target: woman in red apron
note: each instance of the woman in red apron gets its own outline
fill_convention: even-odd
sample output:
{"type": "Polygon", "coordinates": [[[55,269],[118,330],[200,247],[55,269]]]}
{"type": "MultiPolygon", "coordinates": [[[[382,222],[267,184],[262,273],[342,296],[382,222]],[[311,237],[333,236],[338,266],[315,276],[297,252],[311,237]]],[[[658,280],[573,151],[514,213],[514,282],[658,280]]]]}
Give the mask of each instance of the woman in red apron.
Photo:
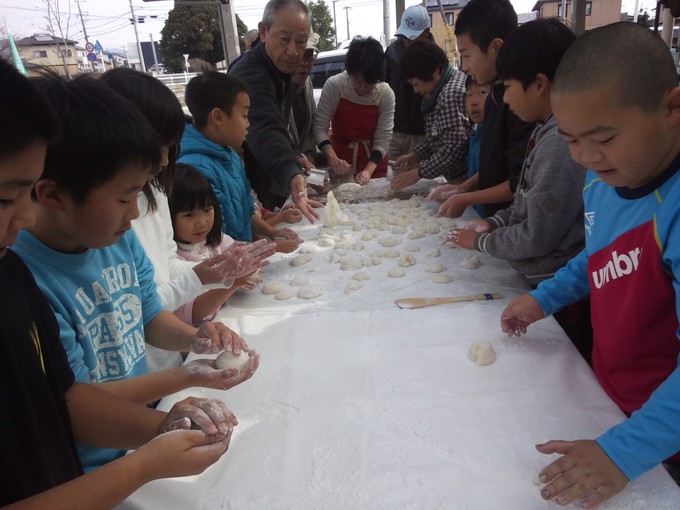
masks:
{"type": "Polygon", "coordinates": [[[385,177],[387,172],[387,160],[386,155],[392,133],[394,112],[394,93],[384,81],[385,69],[385,56],[379,41],[369,38],[354,38],[347,52],[344,72],[328,79],[323,88],[314,120],[314,133],[320,148],[327,158],[330,171],[335,174],[353,173],[357,183],[364,185],[372,178],[385,177]]]}

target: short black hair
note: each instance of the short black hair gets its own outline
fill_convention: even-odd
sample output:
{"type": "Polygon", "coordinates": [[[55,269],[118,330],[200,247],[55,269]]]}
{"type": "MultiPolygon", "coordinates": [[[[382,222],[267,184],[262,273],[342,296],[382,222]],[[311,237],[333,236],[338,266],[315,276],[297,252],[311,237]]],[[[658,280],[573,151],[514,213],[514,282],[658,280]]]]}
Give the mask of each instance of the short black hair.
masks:
{"type": "Polygon", "coordinates": [[[32,82],[27,78],[21,75],[11,64],[0,58],[0,110],[2,117],[0,139],[0,159],[8,158],[17,154],[36,141],[49,142],[56,137],[59,131],[58,119],[52,109],[32,82]]]}
{"type": "Polygon", "coordinates": [[[564,56],[556,73],[552,88],[553,94],[580,93],[598,87],[608,87],[616,93],[622,106],[635,106],[645,111],[653,111],[658,108],[666,92],[678,85],[678,76],[669,49],[657,34],[639,24],[627,22],[619,22],[597,28],[582,35],[574,42],[564,56]]]}
{"type": "Polygon", "coordinates": [[[365,82],[369,84],[385,81],[386,65],[386,60],[384,51],[380,42],[370,36],[365,38],[357,35],[351,42],[347,51],[345,61],[345,68],[349,75],[360,75],[365,82]]]}
{"type": "MultiPolygon", "coordinates": [[[[212,207],[214,211],[214,224],[206,238],[206,246],[219,246],[222,236],[222,229],[221,212],[217,198],[207,178],[195,167],[191,165],[179,163],[176,167],[175,181],[168,200],[172,224],[174,230],[177,215],[183,212],[212,207]]],[[[175,237],[175,241],[183,241],[175,237]]]]}
{"type": "Polygon", "coordinates": [[[448,58],[444,51],[435,43],[424,40],[415,40],[406,48],[399,62],[399,71],[403,80],[416,78],[422,81],[431,81],[434,73],[438,70],[446,69],[449,64],[448,58]]]}
{"type": "Polygon", "coordinates": [[[524,91],[535,81],[538,74],[542,74],[552,81],[558,66],[565,53],[576,38],[574,32],[557,18],[544,18],[525,23],[512,33],[508,37],[501,46],[496,59],[497,77],[504,80],[516,80],[522,83],[524,91]]]}
{"type": "Polygon", "coordinates": [[[487,52],[489,46],[494,39],[498,38],[504,41],[518,26],[517,15],[509,0],[470,0],[461,11],[456,19],[454,31],[455,35],[466,35],[483,53],[487,52]]]}
{"type": "Polygon", "coordinates": [[[207,71],[192,78],[187,85],[185,95],[185,102],[193,118],[195,124],[199,129],[206,126],[210,112],[217,107],[222,110],[231,117],[233,107],[240,92],[249,93],[245,83],[234,77],[226,74],[213,71],[207,71]]]}
{"type": "Polygon", "coordinates": [[[55,75],[35,79],[34,83],[58,114],[61,125],[61,132],[58,138],[48,146],[42,178],[52,180],[77,203],[83,203],[91,191],[111,180],[126,166],[135,164],[153,169],[160,164],[160,144],[158,136],[137,108],[102,82],[89,75],[82,75],[70,81],[55,75]]]}
{"type": "Polygon", "coordinates": [[[169,146],[168,165],[163,171],[152,178],[151,183],[147,183],[142,190],[147,199],[151,211],[155,210],[157,205],[150,186],[152,185],[167,195],[171,186],[178,149],[185,125],[185,119],[181,105],[173,92],[155,77],[130,68],[116,68],[107,71],[100,77],[107,85],[134,104],[146,118],[159,137],[161,145],[169,146]]]}

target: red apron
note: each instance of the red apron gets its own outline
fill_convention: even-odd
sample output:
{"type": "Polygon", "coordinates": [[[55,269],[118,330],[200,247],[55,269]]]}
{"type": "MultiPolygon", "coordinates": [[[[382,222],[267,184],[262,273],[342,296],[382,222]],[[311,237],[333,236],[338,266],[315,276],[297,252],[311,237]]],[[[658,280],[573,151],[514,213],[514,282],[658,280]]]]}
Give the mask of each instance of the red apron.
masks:
{"type": "MultiPolygon", "coordinates": [[[[339,158],[344,160],[351,165],[355,174],[361,171],[369,161],[373,143],[374,133],[377,127],[380,113],[378,105],[382,97],[383,92],[381,90],[373,104],[360,104],[350,100],[343,95],[341,86],[341,96],[331,123],[331,133],[330,140],[333,148],[339,158]]],[[[386,177],[387,172],[387,157],[384,157],[372,175],[372,178],[386,177]]]]}

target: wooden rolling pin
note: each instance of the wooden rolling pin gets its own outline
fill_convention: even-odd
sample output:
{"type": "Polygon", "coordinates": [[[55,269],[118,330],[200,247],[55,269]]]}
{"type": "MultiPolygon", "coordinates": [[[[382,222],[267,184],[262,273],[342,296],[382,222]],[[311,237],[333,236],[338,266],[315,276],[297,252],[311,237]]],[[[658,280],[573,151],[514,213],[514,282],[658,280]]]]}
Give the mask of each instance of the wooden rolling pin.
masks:
{"type": "Polygon", "coordinates": [[[453,297],[418,298],[403,298],[395,300],[395,304],[402,309],[413,309],[436,305],[452,303],[466,302],[486,300],[500,299],[504,296],[497,292],[490,293],[453,297]]]}

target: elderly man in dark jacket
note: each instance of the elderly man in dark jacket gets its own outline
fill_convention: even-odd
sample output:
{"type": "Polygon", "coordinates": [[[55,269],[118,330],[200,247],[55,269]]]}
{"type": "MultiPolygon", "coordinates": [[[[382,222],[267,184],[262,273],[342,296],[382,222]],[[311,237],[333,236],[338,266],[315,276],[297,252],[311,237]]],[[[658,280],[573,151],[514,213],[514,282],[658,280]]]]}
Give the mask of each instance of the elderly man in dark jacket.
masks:
{"type": "Polygon", "coordinates": [[[313,207],[321,207],[320,203],[308,199],[303,168],[307,162],[294,147],[288,132],[288,122],[292,101],[293,86],[290,78],[305,52],[310,30],[310,9],[300,0],[270,0],[264,10],[263,19],[258,26],[261,43],[247,53],[229,73],[245,82],[248,87],[251,103],[249,115],[250,126],[245,145],[245,163],[247,175],[253,187],[264,206],[269,209],[282,205],[283,198],[272,193],[273,182],[288,189],[294,203],[311,222],[319,216],[313,207]]]}

